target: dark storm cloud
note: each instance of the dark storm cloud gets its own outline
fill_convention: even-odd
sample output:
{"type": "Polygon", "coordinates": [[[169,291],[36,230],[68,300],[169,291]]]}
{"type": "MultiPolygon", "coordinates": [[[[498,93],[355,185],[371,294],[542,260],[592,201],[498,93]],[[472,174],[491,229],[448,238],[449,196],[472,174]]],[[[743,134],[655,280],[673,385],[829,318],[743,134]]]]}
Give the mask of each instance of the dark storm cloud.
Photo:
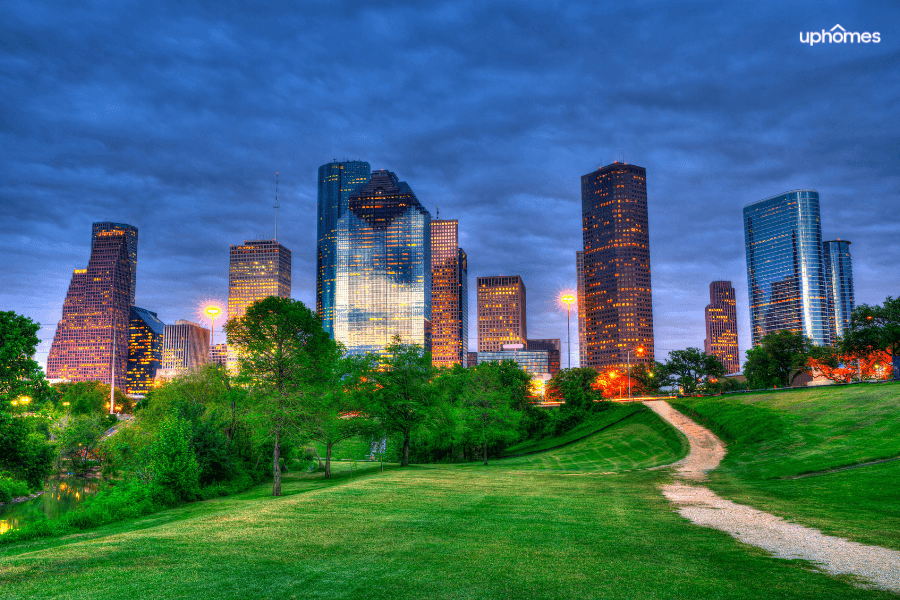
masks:
{"type": "Polygon", "coordinates": [[[218,3],[49,6],[6,2],[0,33],[0,145],[5,159],[0,166],[0,304],[44,322],[42,356],[47,352],[72,270],[87,263],[91,221],[108,219],[132,223],[140,229],[138,304],[159,312],[164,321],[194,317],[200,299],[227,298],[228,245],[273,234],[274,174],[279,170],[279,239],[293,250],[293,296],[311,304],[314,298],[316,167],[334,158],[367,160],[407,181],[431,213],[460,220],[462,243],[469,255],[473,345],[475,277],[492,274],[521,274],[528,289],[530,337],[565,337],[565,314],[556,305],[557,292],[575,286],[574,252],[581,247],[580,176],[618,159],[647,167],[657,348],[659,358],[672,349],[703,345],[703,309],[710,280],[731,279],[738,293],[743,348],[749,337],[741,207],[750,202],[798,187],[813,187],[821,193],[823,236],[851,239],[858,301],[875,302],[898,292],[894,266],[898,257],[898,82],[898,8],[889,3],[734,7],[703,3],[544,3],[540,4],[459,2],[435,7],[412,3],[245,6],[218,3]],[[836,23],[856,31],[882,30],[882,44],[808,47],[798,43],[798,32],[830,28],[836,23]]]}

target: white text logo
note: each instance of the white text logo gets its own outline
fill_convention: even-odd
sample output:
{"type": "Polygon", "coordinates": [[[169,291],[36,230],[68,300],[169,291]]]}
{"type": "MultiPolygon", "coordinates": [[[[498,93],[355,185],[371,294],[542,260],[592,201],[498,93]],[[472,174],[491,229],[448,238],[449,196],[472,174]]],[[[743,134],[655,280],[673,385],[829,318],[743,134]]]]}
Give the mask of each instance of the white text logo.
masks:
{"type": "Polygon", "coordinates": [[[821,32],[800,32],[800,39],[801,43],[812,45],[819,43],[858,43],[880,43],[880,32],[847,32],[841,25],[837,24],[827,32],[824,28],[821,32]]]}

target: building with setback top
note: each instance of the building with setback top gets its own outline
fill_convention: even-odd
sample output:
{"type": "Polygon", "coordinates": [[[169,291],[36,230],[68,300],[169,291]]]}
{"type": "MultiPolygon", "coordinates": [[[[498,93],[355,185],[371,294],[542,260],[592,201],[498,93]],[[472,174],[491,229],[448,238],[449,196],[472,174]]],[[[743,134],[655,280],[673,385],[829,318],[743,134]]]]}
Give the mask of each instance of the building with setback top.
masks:
{"type": "Polygon", "coordinates": [[[130,394],[146,394],[152,389],[159,369],[162,365],[162,352],[165,326],[163,322],[158,319],[157,313],[141,308],[132,306],[130,312],[129,337],[129,350],[128,367],[126,381],[126,392],[130,394]]]}
{"type": "Polygon", "coordinates": [[[508,344],[525,344],[527,340],[526,299],[526,289],[521,277],[514,276],[477,277],[478,353],[487,352],[498,352],[502,350],[502,346],[508,344]]]}
{"type": "Polygon", "coordinates": [[[643,167],[616,162],[583,176],[581,180],[583,227],[583,252],[585,335],[582,366],[599,370],[612,367],[625,371],[629,362],[652,364],[654,360],[654,341],[650,265],[646,171],[643,167]]]}
{"type": "Polygon", "coordinates": [[[738,343],[738,334],[736,318],[736,300],[735,291],[730,281],[714,281],[709,285],[710,301],[705,310],[706,334],[704,349],[706,354],[716,356],[724,365],[726,369],[726,374],[733,374],[740,371],[740,361],[738,343]]]}
{"type": "Polygon", "coordinates": [[[432,359],[435,366],[449,367],[456,364],[464,365],[468,348],[468,316],[467,257],[465,251],[459,247],[458,220],[431,220],[431,264],[432,278],[431,295],[432,325],[432,359]]]}
{"type": "Polygon", "coordinates": [[[75,381],[97,380],[109,382],[114,368],[116,386],[125,386],[129,352],[130,313],[135,294],[138,230],[132,225],[109,222],[93,223],[90,258],[86,269],[75,269],[63,306],[63,310],[48,357],[47,378],[75,381]]]}

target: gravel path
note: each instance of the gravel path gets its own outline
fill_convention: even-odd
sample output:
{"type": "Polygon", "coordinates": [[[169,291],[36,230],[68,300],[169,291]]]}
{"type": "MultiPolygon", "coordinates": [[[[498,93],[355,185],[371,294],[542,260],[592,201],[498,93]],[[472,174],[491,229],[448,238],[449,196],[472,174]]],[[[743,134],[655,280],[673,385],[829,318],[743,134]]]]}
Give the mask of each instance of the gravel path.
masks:
{"type": "Polygon", "coordinates": [[[779,517],[723,499],[707,488],[693,483],[706,479],[706,472],[716,467],[725,455],[725,446],[714,434],[675,410],[666,401],[645,401],[646,405],[684,434],[690,442],[690,452],[686,458],[673,465],[676,469],[676,482],[661,487],[663,494],[678,507],[678,513],[698,525],[714,528],[728,533],[742,542],[765,549],[778,558],[808,560],[831,574],[856,576],[869,585],[900,594],[900,552],[877,546],[865,545],[837,537],[825,535],[817,530],[789,522],[779,517]]]}

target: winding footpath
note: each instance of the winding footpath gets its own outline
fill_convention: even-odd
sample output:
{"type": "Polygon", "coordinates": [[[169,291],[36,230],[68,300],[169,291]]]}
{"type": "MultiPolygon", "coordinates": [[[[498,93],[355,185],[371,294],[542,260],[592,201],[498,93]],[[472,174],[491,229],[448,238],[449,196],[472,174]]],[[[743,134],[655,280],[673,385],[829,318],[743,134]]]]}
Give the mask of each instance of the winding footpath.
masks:
{"type": "Polygon", "coordinates": [[[827,572],[836,575],[854,575],[865,584],[900,594],[900,552],[882,547],[861,544],[837,537],[825,535],[817,530],[792,523],[774,515],[723,499],[706,487],[695,483],[706,479],[706,472],[717,467],[725,455],[725,446],[713,433],[672,408],[667,402],[660,400],[643,403],[685,435],[690,443],[690,451],[687,457],[674,464],[676,481],[661,488],[662,492],[677,508],[680,514],[695,524],[724,531],[744,543],[764,549],[779,558],[808,560],[827,572]]]}

